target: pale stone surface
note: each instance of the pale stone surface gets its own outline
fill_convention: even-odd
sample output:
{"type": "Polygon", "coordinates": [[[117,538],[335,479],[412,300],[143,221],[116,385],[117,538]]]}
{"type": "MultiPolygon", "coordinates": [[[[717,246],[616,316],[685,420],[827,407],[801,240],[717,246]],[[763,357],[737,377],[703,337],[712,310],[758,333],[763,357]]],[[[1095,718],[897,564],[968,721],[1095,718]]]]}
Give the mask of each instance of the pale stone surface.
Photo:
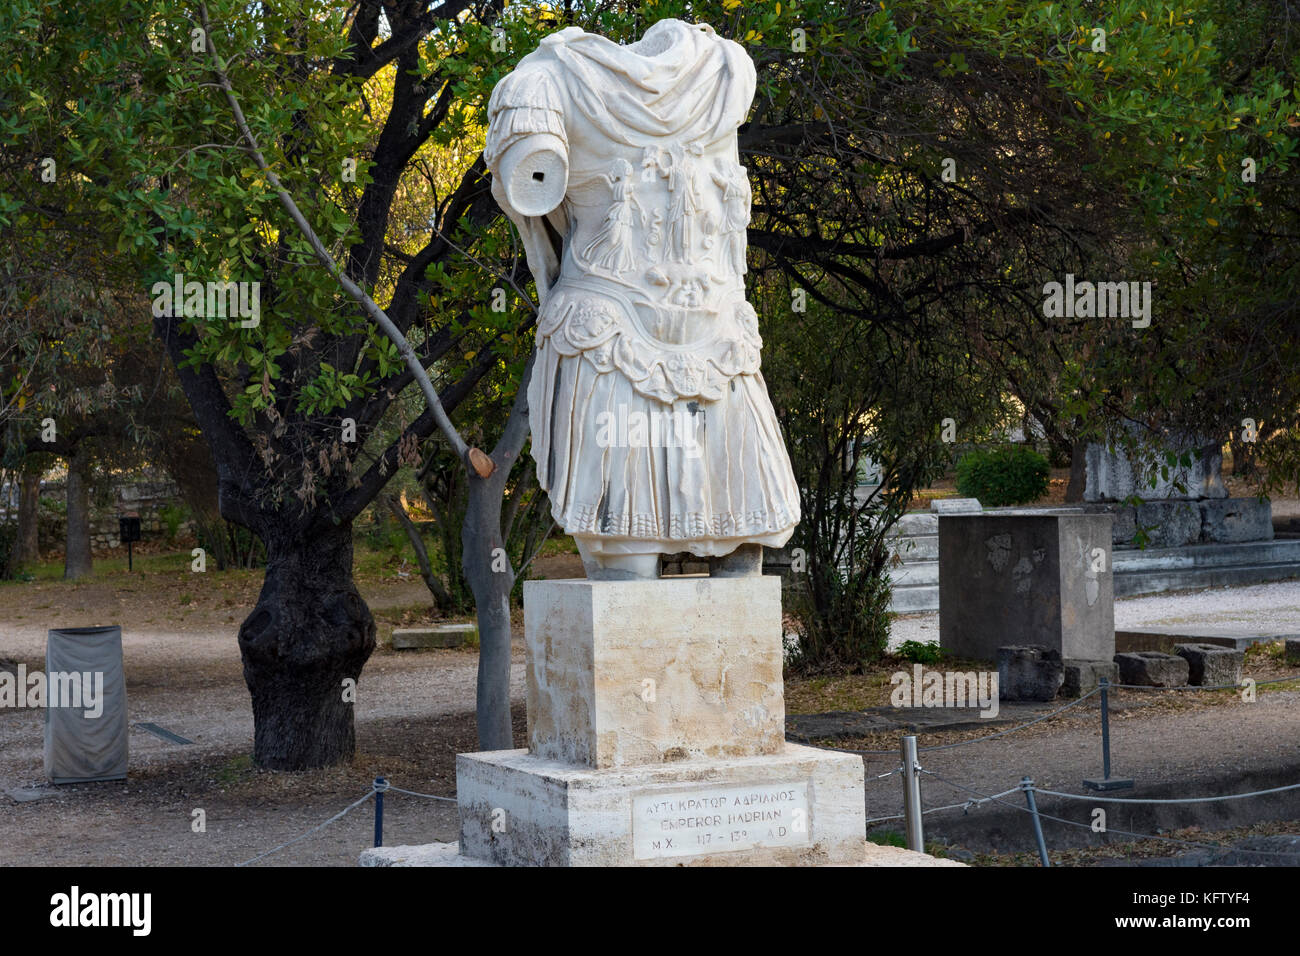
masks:
{"type": "Polygon", "coordinates": [[[1144,499],[1194,499],[1227,497],[1228,492],[1221,479],[1222,452],[1218,442],[1180,441],[1171,437],[1169,447],[1176,454],[1191,453],[1191,465],[1168,468],[1168,478],[1157,473],[1154,487],[1150,482],[1151,463],[1165,464],[1164,453],[1150,449],[1135,462],[1122,450],[1094,443],[1087,445],[1084,501],[1122,500],[1134,494],[1144,499]],[[1180,492],[1176,486],[1180,482],[1186,489],[1180,492]]]}
{"type": "MultiPolygon", "coordinates": [[[[459,843],[436,843],[424,845],[372,848],[361,852],[359,864],[364,867],[482,866],[495,866],[500,865],[459,855],[459,843]]],[[[854,866],[935,867],[963,867],[967,864],[954,860],[939,858],[897,847],[880,845],[864,842],[862,859],[831,865],[854,866]]],[[[720,859],[717,865],[723,865],[728,862],[720,859]]]]}
{"type": "Polygon", "coordinates": [[[781,547],[799,519],[799,494],[778,423],[760,372],[761,341],[755,311],[745,300],[746,243],[752,193],[746,169],[738,163],[737,130],[750,109],[757,76],[745,48],[704,25],[666,19],[653,23],[641,40],[624,46],[572,26],[550,35],[497,84],[490,98],[484,155],[496,200],[518,228],[538,291],[537,357],[528,390],[533,455],[558,525],[577,540],[589,575],[655,576],[658,554],[685,551],[713,558],[747,544],[781,547]]]}
{"type": "Polygon", "coordinates": [[[684,578],[647,581],[529,581],[524,590],[529,750],[542,757],[597,769],[689,759],[779,753],[784,743],[784,721],[780,579],[772,575],[735,578],[684,578]]]}
{"type": "MultiPolygon", "coordinates": [[[[788,744],[782,754],[604,770],[593,770],[541,759],[522,750],[458,755],[457,767],[462,850],[471,857],[518,865],[563,866],[760,865],[799,865],[854,862],[860,859],[865,832],[863,804],[864,771],[860,757],[788,744]],[[755,819],[752,814],[775,812],[773,803],[755,799],[746,804],[734,792],[757,794],[793,791],[806,792],[805,834],[778,833],[782,819],[755,819]],[[684,808],[675,813],[635,816],[637,798],[655,798],[684,808]],[[745,833],[734,843],[747,849],[718,850],[716,832],[745,833]],[[658,822],[660,846],[637,828],[658,822]],[[684,841],[695,853],[674,855],[684,841]],[[712,805],[721,796],[727,805],[712,805]]],[[[798,801],[786,801],[785,809],[799,806],[798,801]]]]}
{"type": "Polygon", "coordinates": [[[972,498],[957,498],[953,499],[936,499],[931,501],[931,511],[936,514],[978,513],[982,511],[982,506],[978,499],[972,498]]]}

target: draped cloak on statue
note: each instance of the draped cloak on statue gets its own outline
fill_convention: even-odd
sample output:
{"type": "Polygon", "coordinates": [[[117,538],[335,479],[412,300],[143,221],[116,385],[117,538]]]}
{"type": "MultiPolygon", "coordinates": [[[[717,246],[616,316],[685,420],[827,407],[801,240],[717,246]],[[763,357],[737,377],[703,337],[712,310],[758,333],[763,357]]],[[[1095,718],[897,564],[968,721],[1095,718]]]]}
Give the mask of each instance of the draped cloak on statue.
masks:
{"type": "Polygon", "coordinates": [[[691,553],[721,557],[748,542],[779,548],[788,541],[799,518],[797,485],[760,369],[760,342],[755,311],[746,301],[743,280],[751,195],[745,168],[739,165],[736,132],[755,94],[755,69],[744,49],[705,26],[664,19],[651,27],[640,42],[624,46],[572,26],[549,36],[494,88],[484,157],[493,175],[493,194],[519,230],[539,293],[538,353],[528,392],[533,455],[557,523],[596,554],[691,553]],[[534,143],[559,153],[568,170],[563,202],[541,216],[511,207],[502,170],[534,143]]]}

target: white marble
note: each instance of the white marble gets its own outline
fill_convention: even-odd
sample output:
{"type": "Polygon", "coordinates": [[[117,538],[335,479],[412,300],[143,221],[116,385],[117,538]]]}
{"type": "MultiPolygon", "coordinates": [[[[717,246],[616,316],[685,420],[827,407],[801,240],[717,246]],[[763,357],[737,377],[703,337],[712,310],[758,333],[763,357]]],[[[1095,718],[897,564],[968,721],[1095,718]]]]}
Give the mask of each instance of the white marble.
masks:
{"type": "Polygon", "coordinates": [[[523,750],[458,755],[458,796],[461,818],[460,850],[469,857],[511,865],[556,866],[791,865],[859,862],[865,835],[863,800],[864,772],[860,757],[788,744],[781,754],[597,770],[541,759],[523,750]],[[651,819],[645,801],[679,802],[691,792],[706,800],[726,798],[728,806],[713,813],[724,819],[709,830],[726,833],[727,840],[698,842],[690,826],[660,831],[658,848],[644,831],[638,839],[637,807],[640,800],[642,824],[651,819]],[[739,821],[755,804],[733,803],[749,794],[787,794],[793,791],[799,796],[782,804],[786,821],[739,821]],[[785,825],[789,833],[777,833],[774,828],[785,825]],[[796,822],[807,829],[793,833],[796,822]]]}
{"type": "Polygon", "coordinates": [[[591,575],[655,576],[654,555],[684,551],[717,558],[745,545],[783,546],[799,518],[798,488],[760,369],[761,342],[755,310],[746,302],[743,278],[751,198],[747,170],[739,163],[736,132],[752,104],[755,66],[740,44],[717,36],[710,26],[669,19],[655,23],[640,41],[624,46],[572,26],[547,37],[492,92],[484,157],[493,175],[493,194],[519,230],[541,302],[537,333],[538,355],[529,389],[532,448],[540,484],[549,493],[557,524],[577,539],[591,575]]]}
{"type": "Polygon", "coordinates": [[[700,758],[746,756],[778,752],[784,744],[784,721],[780,579],[772,575],[732,578],[680,577],[646,581],[529,581],[524,586],[528,747],[540,756],[599,769],[700,758]]]}

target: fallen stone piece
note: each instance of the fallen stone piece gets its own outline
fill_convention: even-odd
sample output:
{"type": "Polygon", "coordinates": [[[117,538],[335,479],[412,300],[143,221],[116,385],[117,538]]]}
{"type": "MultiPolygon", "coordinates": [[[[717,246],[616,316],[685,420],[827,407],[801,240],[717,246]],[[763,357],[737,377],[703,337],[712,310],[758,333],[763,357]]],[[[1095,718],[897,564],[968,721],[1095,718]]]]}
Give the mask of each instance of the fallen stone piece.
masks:
{"type": "Polygon", "coordinates": [[[1059,691],[1060,696],[1077,698],[1094,690],[1099,686],[1100,681],[1103,677],[1112,684],[1118,682],[1119,668],[1113,660],[1063,660],[1063,682],[1059,691]]]}
{"type": "Polygon", "coordinates": [[[453,648],[462,646],[468,642],[476,632],[476,626],[470,622],[462,624],[447,624],[421,628],[395,628],[392,633],[392,645],[394,650],[440,648],[453,648]]]}
{"type": "Polygon", "coordinates": [[[1061,655],[1058,650],[1037,645],[1011,645],[997,648],[1000,699],[1010,701],[1050,701],[1056,697],[1063,683],[1063,665],[1061,655]]]}
{"type": "Polygon", "coordinates": [[[1175,645],[1174,652],[1187,661],[1189,668],[1189,684],[1197,686],[1207,686],[1238,685],[1241,680],[1244,658],[1244,652],[1209,643],[1182,643],[1175,645]]]}
{"type": "Polygon", "coordinates": [[[1175,687],[1188,685],[1189,667],[1187,660],[1180,656],[1151,651],[1136,652],[1116,654],[1114,660],[1118,666],[1121,684],[1161,687],[1175,687]]]}

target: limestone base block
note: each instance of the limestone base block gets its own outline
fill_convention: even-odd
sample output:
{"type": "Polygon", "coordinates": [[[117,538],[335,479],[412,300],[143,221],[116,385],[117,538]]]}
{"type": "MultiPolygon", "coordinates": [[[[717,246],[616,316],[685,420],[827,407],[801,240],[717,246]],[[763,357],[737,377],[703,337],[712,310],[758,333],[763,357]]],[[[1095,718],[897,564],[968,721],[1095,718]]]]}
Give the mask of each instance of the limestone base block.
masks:
{"type": "Polygon", "coordinates": [[[524,584],[528,748],[538,756],[597,769],[705,758],[727,758],[779,753],[785,744],[780,579],[772,575],[747,577],[604,581],[582,579],[530,581],[524,584]]]}
{"type": "Polygon", "coordinates": [[[473,859],[505,865],[540,866],[827,865],[860,863],[865,839],[863,763],[858,756],[787,744],[782,753],[737,758],[597,769],[545,759],[521,750],[462,754],[456,759],[461,853],[473,859]]]}

